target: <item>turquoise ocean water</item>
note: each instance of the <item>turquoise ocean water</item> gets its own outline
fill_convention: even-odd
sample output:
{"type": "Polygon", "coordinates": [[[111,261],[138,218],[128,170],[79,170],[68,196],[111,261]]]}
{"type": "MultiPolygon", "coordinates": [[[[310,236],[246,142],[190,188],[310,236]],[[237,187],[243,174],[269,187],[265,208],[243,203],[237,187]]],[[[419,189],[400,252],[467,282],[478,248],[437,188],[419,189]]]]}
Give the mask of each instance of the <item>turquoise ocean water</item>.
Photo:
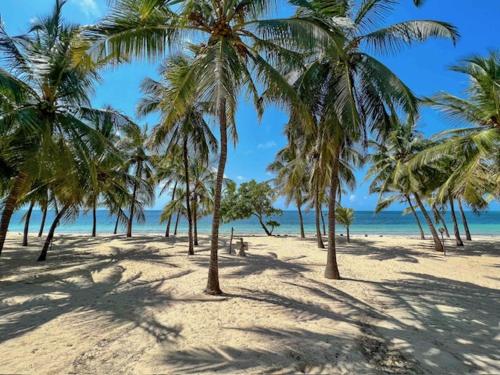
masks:
{"type": "MultiPolygon", "coordinates": [[[[351,228],[351,233],[356,234],[417,235],[418,229],[412,215],[403,215],[398,211],[388,211],[377,214],[371,211],[356,211],[355,215],[354,224],[351,228]]],[[[500,235],[500,211],[491,211],[476,215],[468,211],[466,214],[472,233],[478,235],[500,235]]],[[[161,224],[159,218],[162,211],[149,209],[146,213],[146,223],[134,223],[134,232],[141,233],[164,233],[166,224],[161,224]]],[[[92,217],[91,213],[82,213],[76,220],[62,223],[58,229],[58,233],[91,233],[92,217]]],[[[248,234],[259,234],[264,232],[255,218],[251,218],[222,225],[221,232],[228,233],[232,225],[237,233],[248,234]]],[[[275,230],[275,234],[299,234],[297,211],[284,211],[282,216],[275,218],[282,225],[275,230]]],[[[100,209],[97,213],[97,231],[101,234],[109,234],[113,232],[116,218],[110,216],[108,212],[100,209]]],[[[13,215],[9,230],[15,232],[22,232],[24,226],[23,219],[24,211],[20,210],[13,215]]],[[[305,230],[309,233],[314,233],[314,211],[304,212],[305,230]]],[[[34,209],[31,221],[30,232],[37,232],[40,224],[41,212],[34,209]]],[[[211,229],[211,218],[204,218],[199,221],[198,226],[199,233],[209,233],[211,229]]],[[[179,233],[186,233],[187,224],[185,220],[180,220],[179,227],[179,233]]],[[[55,213],[49,212],[45,229],[47,231],[55,213]]],[[[446,218],[450,232],[452,232],[451,218],[447,213],[446,218]]],[[[423,217],[420,217],[425,230],[428,232],[423,217]]],[[[125,228],[121,225],[118,232],[122,234],[125,228]]],[[[343,227],[339,225],[339,232],[343,232],[343,227]]],[[[459,215],[459,225],[461,223],[459,215]]]]}

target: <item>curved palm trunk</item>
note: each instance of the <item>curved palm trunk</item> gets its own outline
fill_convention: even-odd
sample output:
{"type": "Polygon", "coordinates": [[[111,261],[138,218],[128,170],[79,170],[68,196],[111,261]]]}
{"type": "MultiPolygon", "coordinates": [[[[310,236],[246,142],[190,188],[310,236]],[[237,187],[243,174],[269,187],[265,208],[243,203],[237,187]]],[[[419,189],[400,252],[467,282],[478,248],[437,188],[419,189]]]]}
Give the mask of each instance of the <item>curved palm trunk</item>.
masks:
{"type": "Polygon", "coordinates": [[[422,213],[431,232],[433,239],[436,251],[444,252],[444,249],[443,244],[439,238],[438,234],[427,211],[420,198],[418,194],[414,193],[415,199],[418,205],[420,210],[422,213]]]}
{"type": "Polygon", "coordinates": [[[450,235],[445,221],[443,217],[438,210],[434,207],[433,208],[434,213],[438,220],[443,226],[443,228],[448,239],[450,236],[450,235]]]}
{"type": "Polygon", "coordinates": [[[21,172],[15,179],[12,187],[8,195],[5,200],[3,213],[0,222],[0,255],[1,255],[4,245],[9,225],[12,215],[20,197],[22,192],[26,186],[28,179],[28,175],[23,172],[21,172]]]}
{"type": "Polygon", "coordinates": [[[22,246],[28,246],[28,242],[29,228],[30,220],[32,213],[33,208],[35,203],[34,201],[31,201],[29,208],[26,215],[24,229],[22,246]]]}
{"type": "Polygon", "coordinates": [[[320,210],[320,214],[322,225],[323,234],[325,237],[326,233],[326,229],[324,215],[322,205],[322,203],[319,208],[320,210]]]}
{"type": "Polygon", "coordinates": [[[471,241],[472,241],[471,234],[469,229],[468,222],[466,218],[465,213],[463,209],[461,199],[458,199],[459,209],[460,211],[463,224],[466,235],[466,240],[471,241]]]}
{"type": "Polygon", "coordinates": [[[47,256],[48,251],[54,236],[55,231],[61,219],[69,207],[68,205],[65,205],[57,214],[51,226],[44,244],[43,248],[37,261],[45,261],[47,256]]]}
{"type": "Polygon", "coordinates": [[[456,246],[460,247],[464,246],[463,242],[460,236],[459,229],[454,206],[453,198],[450,198],[449,201],[451,212],[452,219],[454,227],[454,234],[456,241],[456,246]]]}
{"type": "MultiPolygon", "coordinates": [[[[166,228],[165,237],[169,237],[170,235],[170,229],[172,218],[173,215],[169,215],[166,228]]],[[[174,188],[172,194],[171,200],[172,202],[175,198],[176,191],[178,182],[176,181],[174,185],[174,188]]]]}
{"type": "Polygon", "coordinates": [[[196,193],[193,200],[193,221],[194,241],[194,245],[197,246],[199,245],[198,237],[197,222],[197,198],[196,193]]]}
{"type": "Polygon", "coordinates": [[[191,209],[190,202],[189,176],[188,154],[187,141],[187,137],[185,135],[183,145],[183,158],[184,164],[185,182],[186,194],[185,192],[186,206],[186,214],[188,222],[188,255],[194,255],[193,232],[193,226],[191,209]]]}
{"type": "Polygon", "coordinates": [[[408,195],[405,195],[405,197],[409,205],[414,216],[416,221],[419,228],[420,234],[420,238],[425,241],[425,237],[423,229],[420,221],[412,203],[411,200],[408,195]]]}
{"type": "Polygon", "coordinates": [[[178,210],[177,213],[176,221],[174,231],[174,236],[176,236],[178,232],[178,226],[180,218],[180,210],[178,210]]]}
{"type": "Polygon", "coordinates": [[[315,193],[315,223],[316,229],[317,247],[323,249],[325,248],[322,237],[320,225],[320,217],[321,213],[319,201],[319,188],[317,185],[315,193]]]}
{"type": "Polygon", "coordinates": [[[96,227],[97,223],[96,210],[96,201],[94,198],[92,210],[93,220],[92,233],[92,237],[96,237],[96,227]]]}
{"type": "Polygon", "coordinates": [[[113,234],[116,235],[118,230],[119,220],[119,214],[117,214],[117,216],[116,220],[113,234]]]}
{"type": "Polygon", "coordinates": [[[220,99],[218,111],[220,124],[220,154],[217,172],[214,199],[211,240],[210,256],[207,286],[205,290],[206,294],[217,295],[223,294],[219,284],[218,261],[218,244],[220,217],[220,209],[221,203],[222,187],[227,156],[227,126],[226,103],[225,98],[220,99]]]}
{"type": "Polygon", "coordinates": [[[335,230],[336,220],[336,197],[338,189],[339,181],[338,179],[339,167],[340,148],[337,148],[332,167],[330,187],[328,207],[328,241],[327,264],[326,264],[324,276],[329,279],[341,279],[338,268],[336,256],[335,230]]]}
{"type": "MultiPolygon", "coordinates": [[[[134,212],[137,193],[138,185],[137,187],[138,183],[137,181],[134,182],[132,198],[131,202],[129,218],[128,219],[127,232],[126,237],[132,237],[132,231],[134,212]]],[[[141,164],[139,163],[137,167],[136,176],[137,180],[140,177],[141,173],[141,164]]]]}
{"type": "Polygon", "coordinates": [[[38,235],[38,237],[42,237],[44,228],[45,225],[48,208],[48,206],[45,206],[43,209],[42,218],[40,227],[38,235]]]}
{"type": "Polygon", "coordinates": [[[298,200],[297,199],[296,203],[298,211],[299,220],[300,230],[300,238],[303,239],[305,238],[304,224],[303,220],[302,209],[301,210],[302,203],[298,200]]]}

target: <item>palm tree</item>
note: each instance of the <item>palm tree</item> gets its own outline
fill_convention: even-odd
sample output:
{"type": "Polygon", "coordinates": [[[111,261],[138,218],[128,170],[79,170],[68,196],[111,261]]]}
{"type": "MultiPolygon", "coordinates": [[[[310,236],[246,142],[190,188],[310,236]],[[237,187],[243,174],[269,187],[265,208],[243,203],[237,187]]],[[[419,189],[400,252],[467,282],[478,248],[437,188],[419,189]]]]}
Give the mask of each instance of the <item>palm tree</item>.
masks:
{"type": "Polygon", "coordinates": [[[293,201],[297,207],[299,220],[300,236],[301,240],[305,238],[304,224],[302,212],[302,207],[307,199],[308,184],[307,171],[308,168],[306,160],[299,155],[296,145],[292,143],[288,145],[277,153],[275,161],[268,166],[268,171],[275,173],[274,183],[276,184],[277,190],[285,197],[287,206],[293,201]]]}
{"type": "Polygon", "coordinates": [[[199,98],[210,99],[213,104],[210,112],[218,117],[220,134],[220,152],[214,196],[210,259],[206,294],[221,294],[218,275],[218,246],[221,194],[227,157],[228,129],[236,136],[235,117],[238,96],[242,89],[246,89],[254,100],[259,115],[262,114],[263,101],[257,89],[257,81],[263,84],[266,91],[265,99],[283,102],[291,100],[296,104],[295,93],[279,70],[274,67],[278,63],[288,67],[297,66],[302,56],[286,47],[309,48],[313,46],[315,32],[299,19],[264,19],[272,0],[261,0],[257,1],[239,0],[227,2],[203,0],[152,1],[148,0],[117,1],[110,14],[98,25],[87,30],[86,34],[87,40],[92,46],[90,51],[97,55],[118,53],[125,56],[156,58],[160,56],[170,47],[179,47],[186,43],[184,36],[190,32],[200,44],[194,50],[195,57],[186,74],[186,79],[171,104],[171,113],[165,116],[172,124],[199,98]]]}
{"type": "Polygon", "coordinates": [[[132,121],[128,121],[120,130],[122,137],[119,147],[125,154],[125,159],[126,170],[133,174],[131,199],[130,199],[128,220],[126,237],[132,237],[132,230],[134,218],[140,220],[144,220],[144,215],[142,211],[142,206],[152,203],[154,198],[153,173],[154,170],[152,162],[152,157],[149,153],[146,144],[149,136],[147,127],[142,128],[132,121]]]}
{"type": "Polygon", "coordinates": [[[485,196],[500,196],[500,169],[498,161],[498,150],[500,143],[500,107],[499,103],[500,91],[500,55],[496,52],[491,52],[487,57],[476,56],[466,59],[457,66],[451,67],[453,71],[466,75],[470,84],[466,92],[468,98],[462,98],[444,92],[433,97],[424,99],[425,103],[441,111],[452,118],[473,125],[465,128],[449,130],[438,134],[435,138],[441,141],[416,156],[412,163],[412,167],[417,168],[423,165],[434,165],[450,158],[454,159],[454,164],[438,192],[438,196],[442,199],[446,195],[451,194],[478,208],[484,208],[488,202],[485,196]]]}
{"type": "Polygon", "coordinates": [[[350,235],[349,228],[352,224],[354,219],[354,210],[351,208],[347,208],[340,206],[338,206],[336,212],[336,218],[337,222],[345,226],[346,227],[347,241],[349,244],[350,240],[350,235]]]}
{"type": "Polygon", "coordinates": [[[205,102],[191,102],[182,111],[182,116],[174,115],[170,105],[175,99],[185,80],[189,78],[188,72],[195,60],[182,56],[178,56],[167,60],[166,64],[160,68],[160,74],[163,78],[161,82],[146,78],[141,87],[146,95],[139,105],[138,111],[142,116],[158,111],[162,114],[160,123],[155,127],[151,142],[156,146],[167,144],[165,154],[172,153],[174,148],[179,147],[182,152],[182,156],[184,171],[185,195],[188,224],[188,255],[194,255],[193,220],[191,202],[190,179],[189,172],[190,158],[202,160],[206,165],[210,152],[215,152],[217,148],[217,141],[204,117],[209,104],[205,102]],[[177,120],[172,121],[172,114],[177,120]]]}
{"type": "MultiPolygon", "coordinates": [[[[214,168],[204,160],[199,158],[193,158],[190,165],[192,180],[192,204],[193,210],[192,214],[193,218],[194,242],[194,246],[198,246],[198,219],[211,213],[213,208],[213,187],[215,184],[216,174],[214,168]]],[[[225,183],[227,183],[227,179],[225,179],[225,183]]]]}
{"type": "Polygon", "coordinates": [[[367,131],[373,131],[383,136],[391,126],[390,116],[399,108],[412,117],[417,113],[417,101],[413,94],[387,67],[364,51],[362,47],[368,47],[380,51],[388,51],[433,37],[446,37],[455,40],[457,36],[455,29],[449,24],[433,21],[407,21],[375,30],[371,30],[392,8],[383,0],[366,1],[359,4],[352,2],[341,2],[334,5],[326,1],[301,1],[298,14],[303,19],[310,19],[321,30],[324,42],[318,45],[309,65],[299,79],[302,85],[312,85],[309,89],[310,98],[319,100],[317,107],[319,111],[316,115],[321,131],[321,139],[327,142],[320,157],[323,171],[328,170],[329,201],[328,228],[328,251],[325,278],[340,279],[340,274],[336,263],[335,231],[337,196],[340,182],[339,175],[341,155],[346,148],[350,148],[353,143],[365,137],[367,131]]]}
{"type": "MultiPolygon", "coordinates": [[[[171,152],[163,156],[158,155],[155,159],[155,165],[156,175],[158,182],[163,182],[163,187],[160,192],[160,195],[169,190],[173,186],[170,200],[172,203],[177,195],[177,190],[182,181],[183,171],[183,163],[181,155],[177,152],[171,152]]],[[[167,223],[165,233],[165,237],[169,237],[171,224],[174,213],[173,213],[167,217],[167,223]]]]}
{"type": "Polygon", "coordinates": [[[372,165],[368,171],[367,178],[373,178],[370,188],[371,192],[379,193],[379,199],[376,210],[377,212],[388,207],[397,200],[406,200],[413,213],[419,227],[422,240],[424,235],[420,222],[413,207],[411,197],[413,196],[430,230],[437,251],[443,251],[443,246],[436,229],[422,201],[422,197],[430,193],[436,185],[436,181],[429,181],[429,175],[436,176],[436,171],[430,168],[412,174],[407,164],[416,154],[427,147],[429,142],[423,139],[421,135],[415,132],[415,125],[411,122],[403,124],[395,116],[392,120],[394,130],[386,137],[383,143],[371,142],[374,151],[370,158],[372,165]]]}
{"type": "Polygon", "coordinates": [[[465,213],[463,209],[462,203],[462,199],[460,198],[458,198],[458,204],[461,215],[462,221],[466,235],[466,240],[471,241],[472,241],[470,230],[469,228],[467,219],[465,213]]]}
{"type": "Polygon", "coordinates": [[[105,142],[93,151],[90,162],[96,177],[91,189],[86,193],[86,206],[92,210],[93,221],[92,230],[92,237],[96,237],[96,211],[99,204],[102,203],[108,208],[110,212],[117,214],[117,220],[120,216],[120,208],[126,198],[130,199],[127,189],[134,176],[129,175],[128,168],[124,167],[124,160],[126,156],[122,150],[117,149],[114,145],[119,143],[118,131],[125,126],[131,126],[131,122],[128,117],[109,107],[97,113],[91,113],[88,119],[105,142]]]}
{"type": "Polygon", "coordinates": [[[63,138],[67,141],[78,145],[80,149],[85,151],[90,143],[101,142],[100,137],[82,117],[82,113],[95,111],[90,108],[89,94],[98,78],[97,69],[101,63],[91,63],[87,56],[81,54],[75,55],[75,44],[79,37],[79,27],[64,24],[61,17],[61,11],[65,1],[56,0],[53,12],[49,16],[40,19],[33,24],[27,34],[17,37],[11,37],[0,25],[0,52],[8,70],[0,68],[0,83],[2,95],[2,111],[0,117],[0,129],[7,131],[2,136],[2,148],[11,172],[8,189],[0,222],[0,254],[3,247],[11,216],[24,194],[28,191],[33,180],[42,179],[49,173],[45,168],[45,157],[54,157],[50,153],[59,148],[54,142],[63,138]]]}

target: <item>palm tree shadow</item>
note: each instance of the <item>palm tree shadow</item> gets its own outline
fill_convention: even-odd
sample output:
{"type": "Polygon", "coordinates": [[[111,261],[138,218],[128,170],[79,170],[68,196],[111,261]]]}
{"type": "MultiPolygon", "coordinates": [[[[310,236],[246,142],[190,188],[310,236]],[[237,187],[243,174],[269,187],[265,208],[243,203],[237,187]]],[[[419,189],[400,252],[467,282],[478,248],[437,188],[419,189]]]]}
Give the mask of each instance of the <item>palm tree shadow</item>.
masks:
{"type": "MultiPolygon", "coordinates": [[[[111,257],[103,255],[83,256],[83,261],[79,267],[70,267],[66,270],[65,258],[61,259],[54,258],[50,267],[47,267],[47,271],[62,267],[60,272],[54,274],[42,273],[26,274],[14,281],[0,281],[0,317],[0,343],[25,334],[65,314],[78,314],[78,324],[87,324],[92,325],[95,320],[104,319],[108,327],[126,327],[130,329],[139,327],[159,341],[173,341],[180,335],[181,327],[161,324],[149,311],[156,307],[166,308],[171,305],[173,300],[170,292],[165,291],[167,280],[183,276],[193,271],[188,270],[155,280],[143,281],[140,272],[126,277],[126,269],[117,263],[122,259],[129,259],[129,252],[114,251],[111,257]]],[[[163,265],[168,265],[156,251],[142,251],[140,255],[135,255],[135,260],[159,262],[163,265]]],[[[73,253],[73,257],[79,257],[73,253]]]]}
{"type": "Polygon", "coordinates": [[[439,252],[434,251],[431,241],[424,241],[423,239],[417,251],[406,246],[392,246],[389,248],[382,248],[375,243],[377,242],[366,239],[351,239],[351,244],[343,240],[339,245],[339,252],[345,253],[350,255],[361,256],[378,261],[391,260],[413,263],[419,263],[419,259],[424,258],[429,258],[441,260],[444,260],[443,254],[439,252]]]}

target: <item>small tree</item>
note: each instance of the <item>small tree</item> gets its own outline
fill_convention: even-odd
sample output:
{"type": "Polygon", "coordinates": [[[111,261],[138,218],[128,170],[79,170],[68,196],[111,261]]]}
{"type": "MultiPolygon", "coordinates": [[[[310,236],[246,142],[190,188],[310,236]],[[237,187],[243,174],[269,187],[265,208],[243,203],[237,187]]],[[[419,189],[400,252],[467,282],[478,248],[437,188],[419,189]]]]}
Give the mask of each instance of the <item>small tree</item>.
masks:
{"type": "Polygon", "coordinates": [[[354,218],[354,210],[351,208],[347,208],[338,206],[340,207],[337,208],[336,219],[338,223],[343,225],[346,227],[347,237],[347,242],[350,242],[350,234],[349,229],[350,225],[352,225],[354,218]]]}
{"type": "Polygon", "coordinates": [[[233,187],[234,190],[227,189],[221,208],[223,215],[224,221],[228,221],[244,219],[254,216],[258,219],[259,223],[267,235],[271,236],[275,227],[279,226],[279,223],[273,220],[265,221],[269,217],[281,215],[282,211],[273,207],[273,204],[277,197],[277,193],[268,182],[259,183],[253,180],[241,184],[237,190],[233,187]]]}

